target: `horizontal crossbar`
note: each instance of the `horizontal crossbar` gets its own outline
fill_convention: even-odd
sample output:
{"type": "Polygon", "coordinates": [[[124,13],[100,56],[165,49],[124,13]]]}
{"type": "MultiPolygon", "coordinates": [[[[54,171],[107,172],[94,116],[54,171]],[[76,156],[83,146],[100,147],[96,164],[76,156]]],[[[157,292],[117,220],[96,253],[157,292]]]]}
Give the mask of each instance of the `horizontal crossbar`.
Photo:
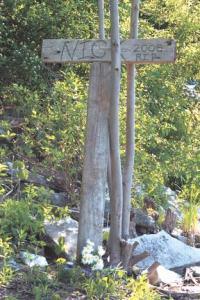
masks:
{"type": "MultiPolygon", "coordinates": [[[[42,47],[42,60],[46,63],[60,63],[103,62],[111,62],[111,40],[81,40],[59,39],[44,39],[42,47]]],[[[153,63],[167,63],[174,62],[176,58],[176,43],[174,40],[166,39],[134,39],[130,40],[121,40],[121,57],[122,63],[148,64],[153,63]]]]}

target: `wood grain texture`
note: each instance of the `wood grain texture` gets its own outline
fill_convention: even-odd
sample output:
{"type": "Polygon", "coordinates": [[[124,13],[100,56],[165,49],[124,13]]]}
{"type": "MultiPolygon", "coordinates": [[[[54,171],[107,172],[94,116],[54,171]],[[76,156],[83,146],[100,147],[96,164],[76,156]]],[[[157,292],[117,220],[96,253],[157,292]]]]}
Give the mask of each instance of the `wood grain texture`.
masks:
{"type": "MultiPolygon", "coordinates": [[[[101,39],[97,40],[80,40],[58,39],[44,39],[42,47],[42,60],[47,63],[65,63],[96,62],[111,62],[111,44],[110,40],[101,39]]],[[[176,45],[175,41],[168,39],[151,39],[147,40],[143,39],[131,39],[129,40],[123,40],[120,42],[121,50],[121,61],[124,63],[147,64],[154,63],[163,63],[174,62],[176,57],[176,45]]]]}
{"type": "Polygon", "coordinates": [[[94,241],[95,249],[102,244],[102,234],[104,215],[104,208],[105,192],[107,176],[108,150],[108,123],[110,99],[110,81],[111,65],[107,63],[94,63],[91,67],[88,103],[87,121],[84,164],[83,168],[82,185],[81,201],[79,225],[78,238],[77,257],[80,258],[83,247],[85,246],[87,239],[94,241]]]}

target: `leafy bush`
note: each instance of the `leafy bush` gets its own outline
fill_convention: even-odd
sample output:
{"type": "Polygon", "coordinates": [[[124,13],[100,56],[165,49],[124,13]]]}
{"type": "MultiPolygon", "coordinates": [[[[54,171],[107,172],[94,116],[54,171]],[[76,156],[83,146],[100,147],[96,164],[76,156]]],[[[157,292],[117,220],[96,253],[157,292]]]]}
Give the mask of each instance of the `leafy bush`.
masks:
{"type": "Polygon", "coordinates": [[[25,200],[18,201],[10,199],[6,199],[8,200],[0,205],[0,232],[3,237],[9,237],[17,247],[23,247],[24,243],[28,241],[36,245],[40,243],[37,240],[37,235],[43,232],[43,212],[41,207],[25,200]]]}
{"type": "Polygon", "coordinates": [[[159,300],[161,299],[159,295],[150,289],[150,288],[145,277],[141,277],[136,280],[130,277],[127,277],[126,273],[122,270],[112,269],[114,270],[105,270],[101,272],[97,272],[95,276],[90,278],[86,280],[83,286],[85,289],[88,299],[94,300],[107,299],[115,299],[145,300],[159,300]]]}
{"type": "Polygon", "coordinates": [[[152,290],[148,284],[146,279],[145,276],[141,276],[139,279],[135,280],[131,280],[129,284],[128,283],[128,288],[131,290],[133,290],[129,299],[132,300],[161,300],[161,297],[157,293],[152,290]]]}

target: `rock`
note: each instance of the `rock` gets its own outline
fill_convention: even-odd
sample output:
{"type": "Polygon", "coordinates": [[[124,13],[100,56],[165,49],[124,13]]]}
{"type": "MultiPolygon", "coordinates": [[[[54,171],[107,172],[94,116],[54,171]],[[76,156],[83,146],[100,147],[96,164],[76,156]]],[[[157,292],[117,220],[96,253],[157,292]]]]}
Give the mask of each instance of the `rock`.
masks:
{"type": "Polygon", "coordinates": [[[145,185],[143,184],[136,184],[134,187],[135,192],[137,196],[143,198],[144,197],[146,193],[145,189],[145,185]]]}
{"type": "Polygon", "coordinates": [[[174,212],[173,212],[171,208],[168,208],[166,214],[164,222],[162,223],[162,227],[166,232],[171,233],[175,227],[176,226],[177,218],[177,214],[174,212]]]}
{"type": "MultiPolygon", "coordinates": [[[[46,178],[44,176],[37,174],[31,174],[27,169],[28,174],[27,178],[22,180],[23,181],[38,185],[47,186],[48,186],[48,182],[46,178]]],[[[19,171],[18,169],[14,167],[14,163],[9,161],[5,163],[7,166],[8,167],[7,174],[13,177],[13,179],[14,181],[19,171]]]]}
{"type": "Polygon", "coordinates": [[[26,181],[33,184],[41,186],[43,186],[47,187],[48,185],[48,181],[43,175],[37,174],[33,174],[29,173],[28,179],[26,181]]]}
{"type": "Polygon", "coordinates": [[[152,233],[155,232],[156,227],[154,219],[150,216],[147,215],[143,210],[138,208],[139,209],[132,209],[131,214],[132,222],[134,218],[134,220],[136,228],[136,232],[140,234],[148,233],[152,233]]]}
{"type": "Polygon", "coordinates": [[[175,229],[171,232],[172,237],[176,238],[177,239],[186,244],[187,244],[187,237],[183,235],[183,230],[177,228],[173,228],[175,229]]]}
{"type": "Polygon", "coordinates": [[[174,272],[167,269],[158,263],[156,262],[151,266],[150,266],[146,272],[147,272],[147,277],[150,284],[155,285],[159,284],[160,283],[169,284],[178,283],[182,283],[182,277],[178,274],[174,272]]]}
{"type": "Polygon", "coordinates": [[[51,203],[56,206],[62,207],[66,206],[68,198],[67,194],[63,192],[58,193],[54,192],[52,192],[50,198],[51,203]]]}
{"type": "Polygon", "coordinates": [[[9,259],[9,261],[7,263],[8,266],[10,267],[15,271],[19,271],[23,269],[25,267],[21,264],[20,264],[13,259],[9,259]]]}
{"type": "Polygon", "coordinates": [[[169,208],[175,213],[177,214],[177,217],[180,221],[182,218],[182,214],[179,208],[179,203],[177,193],[169,188],[164,186],[163,189],[165,195],[167,199],[168,207],[169,208]]]}
{"type": "Polygon", "coordinates": [[[30,267],[39,266],[39,267],[43,267],[48,266],[48,264],[46,258],[42,256],[33,254],[28,252],[20,252],[20,257],[23,262],[30,267]]]}
{"type": "Polygon", "coordinates": [[[0,127],[0,135],[4,135],[6,132],[4,128],[0,127]]]}
{"type": "Polygon", "coordinates": [[[144,235],[133,239],[133,241],[137,241],[140,243],[134,251],[134,255],[142,253],[143,251],[147,251],[149,253],[149,257],[138,263],[138,266],[143,270],[151,266],[155,262],[157,262],[165,267],[165,268],[170,269],[182,267],[189,265],[194,265],[200,262],[200,250],[190,246],[186,245],[182,242],[172,237],[164,231],[160,231],[158,234],[144,235]]]}
{"type": "Polygon", "coordinates": [[[63,269],[66,270],[72,270],[74,267],[75,266],[73,262],[68,262],[64,265],[63,269]]]}
{"type": "Polygon", "coordinates": [[[78,229],[78,222],[74,220],[70,217],[66,217],[66,218],[55,222],[45,221],[45,230],[47,237],[49,237],[55,244],[59,246],[60,244],[61,239],[63,240],[62,242],[64,251],[66,256],[71,260],[75,260],[76,256],[77,243],[78,229]]]}
{"type": "Polygon", "coordinates": [[[141,269],[137,266],[135,264],[132,268],[132,271],[133,273],[136,277],[140,275],[141,273],[141,269]]]}
{"type": "Polygon", "coordinates": [[[7,174],[13,177],[15,177],[17,173],[17,168],[16,170],[13,166],[13,163],[8,161],[4,163],[6,164],[5,165],[9,168],[7,170],[7,174]]]}
{"type": "Polygon", "coordinates": [[[77,221],[79,221],[80,212],[79,209],[75,208],[70,208],[72,209],[69,209],[70,214],[73,219],[77,221]]]}
{"type": "Polygon", "coordinates": [[[132,211],[131,210],[130,217],[130,221],[129,232],[129,236],[131,239],[137,237],[136,227],[135,216],[134,212],[132,211]]]}
{"type": "Polygon", "coordinates": [[[163,187],[165,195],[168,197],[168,201],[172,200],[170,201],[175,202],[177,198],[177,196],[176,192],[171,189],[171,188],[165,186],[163,187]]]}
{"type": "Polygon", "coordinates": [[[194,276],[200,277],[200,267],[198,266],[192,266],[194,267],[190,267],[190,269],[193,273],[194,276]]]}

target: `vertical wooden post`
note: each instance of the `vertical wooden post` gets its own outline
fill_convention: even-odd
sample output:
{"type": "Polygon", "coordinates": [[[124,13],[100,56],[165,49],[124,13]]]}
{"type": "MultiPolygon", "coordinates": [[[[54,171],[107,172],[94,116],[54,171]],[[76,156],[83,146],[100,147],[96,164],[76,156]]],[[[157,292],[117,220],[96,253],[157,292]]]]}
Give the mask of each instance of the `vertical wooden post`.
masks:
{"type": "MultiPolygon", "coordinates": [[[[86,133],[85,154],[82,181],[82,189],[80,213],[77,253],[77,258],[80,258],[83,247],[85,246],[88,239],[94,242],[95,248],[102,244],[102,235],[104,216],[105,192],[107,176],[108,152],[108,144],[109,140],[108,129],[108,124],[110,101],[110,79],[111,67],[110,63],[93,63],[91,67],[89,87],[87,123],[86,133]]],[[[100,39],[105,39],[104,22],[104,0],[98,0],[99,14],[99,35],[100,39]]]]}
{"type": "Polygon", "coordinates": [[[111,206],[111,213],[110,244],[110,259],[111,265],[116,265],[120,263],[121,255],[121,248],[120,244],[121,236],[121,227],[122,205],[122,182],[121,165],[120,154],[119,131],[119,103],[120,85],[121,65],[120,46],[119,23],[118,0],[110,0],[110,8],[111,30],[111,94],[111,98],[110,115],[109,124],[111,155],[111,167],[112,183],[111,206]]]}
{"type": "Polygon", "coordinates": [[[102,244],[102,234],[104,214],[105,190],[107,175],[108,147],[108,120],[110,96],[110,73],[107,64],[93,63],[91,68],[88,103],[87,126],[87,134],[85,148],[85,156],[83,169],[82,188],[81,202],[79,226],[78,241],[78,247],[77,252],[79,258],[83,248],[86,244],[88,238],[95,243],[95,249],[97,246],[102,244]]]}
{"type": "MultiPolygon", "coordinates": [[[[135,89],[135,83],[136,69],[134,64],[128,64],[127,67],[127,108],[126,131],[126,156],[124,169],[123,176],[123,202],[122,225],[122,238],[127,239],[129,235],[130,219],[131,196],[131,192],[132,184],[134,163],[135,149],[135,102],[136,98],[135,89]]],[[[135,39],[138,37],[138,30],[139,8],[139,0],[132,0],[131,19],[130,38],[135,39]]]]}

